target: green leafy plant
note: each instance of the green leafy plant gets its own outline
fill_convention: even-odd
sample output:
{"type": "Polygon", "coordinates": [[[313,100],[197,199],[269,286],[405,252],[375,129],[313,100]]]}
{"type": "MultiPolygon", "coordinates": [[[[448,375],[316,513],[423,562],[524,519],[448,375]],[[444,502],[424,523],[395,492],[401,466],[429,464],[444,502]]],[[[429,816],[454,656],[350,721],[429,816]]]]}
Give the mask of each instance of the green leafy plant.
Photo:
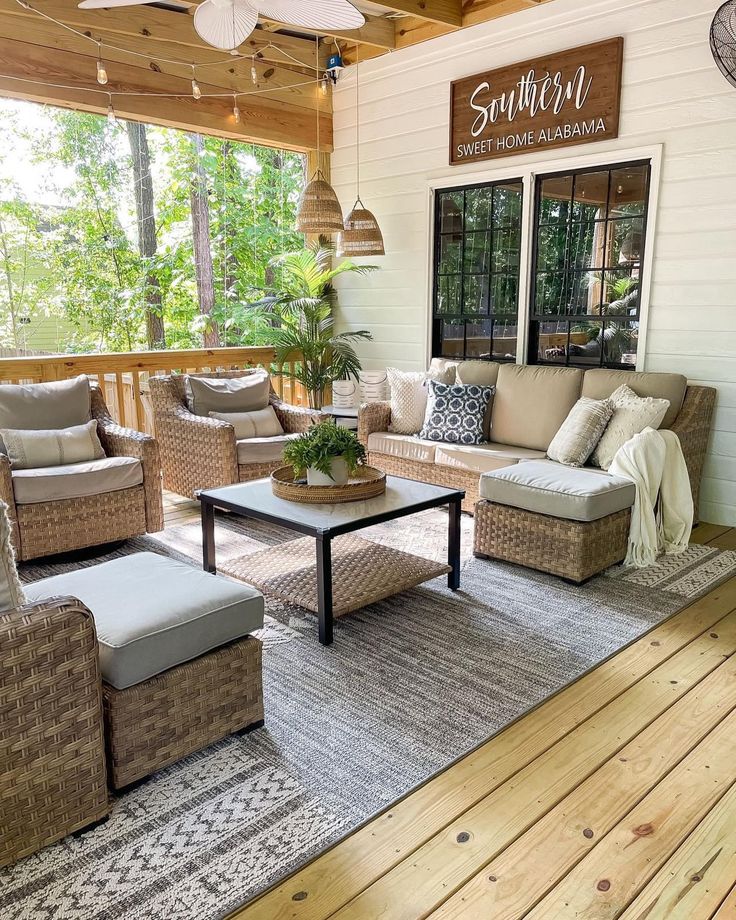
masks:
{"type": "Polygon", "coordinates": [[[301,353],[294,375],[306,390],[311,408],[321,408],[324,389],[335,380],[356,377],[362,366],[352,344],[359,340],[370,340],[373,336],[366,330],[338,333],[334,329],[333,309],[335,294],[332,282],[340,275],[347,273],[365,274],[378,268],[370,265],[362,266],[345,259],[333,268],[331,262],[333,253],[328,247],[316,245],[297,252],[288,253],[272,261],[274,268],[281,271],[279,286],[275,293],[274,309],[281,321],[280,328],[274,329],[272,337],[278,363],[284,363],[295,353],[301,353]]]}
{"type": "Polygon", "coordinates": [[[308,468],[312,468],[332,478],[331,468],[333,459],[340,457],[344,459],[351,474],[366,461],[366,450],[353,431],[338,426],[329,420],[313,426],[309,431],[286,443],[283,453],[284,461],[293,468],[295,479],[303,478],[308,468]]]}

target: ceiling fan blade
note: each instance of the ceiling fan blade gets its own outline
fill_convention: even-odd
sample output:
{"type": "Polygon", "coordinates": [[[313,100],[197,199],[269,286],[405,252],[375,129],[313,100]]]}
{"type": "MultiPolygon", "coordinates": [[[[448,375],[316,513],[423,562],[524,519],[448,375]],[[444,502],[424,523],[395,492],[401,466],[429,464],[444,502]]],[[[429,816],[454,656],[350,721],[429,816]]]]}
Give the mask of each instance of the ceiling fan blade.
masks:
{"type": "Polygon", "coordinates": [[[205,0],[197,7],[193,18],[195,31],[206,42],[214,47],[224,50],[236,49],[255,29],[258,19],[258,11],[246,0],[205,0]]]}
{"type": "Polygon", "coordinates": [[[82,2],[78,3],[78,7],[84,9],[91,9],[110,8],[130,6],[140,5],[144,5],[150,2],[155,2],[155,0],[82,0],[82,2]]]}
{"type": "Polygon", "coordinates": [[[347,0],[312,0],[308,4],[301,0],[253,0],[261,15],[266,18],[297,26],[301,26],[320,31],[329,31],[337,29],[358,29],[366,23],[362,13],[347,0]]]}

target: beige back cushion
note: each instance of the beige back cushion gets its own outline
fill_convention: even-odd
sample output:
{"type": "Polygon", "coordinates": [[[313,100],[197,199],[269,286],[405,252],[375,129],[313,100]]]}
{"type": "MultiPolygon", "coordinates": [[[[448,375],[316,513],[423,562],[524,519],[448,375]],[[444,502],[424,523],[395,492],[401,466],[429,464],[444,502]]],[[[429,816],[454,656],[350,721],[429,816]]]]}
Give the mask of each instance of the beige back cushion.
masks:
{"type": "Polygon", "coordinates": [[[428,379],[451,385],[456,382],[456,372],[459,361],[439,357],[435,357],[431,359],[428,375],[428,379]]]}
{"type": "Polygon", "coordinates": [[[194,415],[208,416],[211,412],[230,413],[249,412],[264,409],[269,404],[270,390],[270,379],[267,370],[259,369],[247,375],[235,377],[204,377],[193,375],[187,375],[184,382],[187,406],[194,415]]]}
{"type": "Polygon", "coordinates": [[[539,366],[526,366],[510,364],[503,364],[499,367],[496,392],[493,404],[491,431],[493,442],[546,451],[555,435],[579,397],[583,374],[580,369],[539,366]]]}
{"type": "Polygon", "coordinates": [[[638,372],[622,370],[592,369],[585,371],[582,388],[582,395],[598,400],[607,398],[623,384],[628,385],[640,398],[650,397],[668,400],[670,405],[660,427],[671,428],[682,406],[687,386],[687,378],[683,375],[672,373],[638,372]]]}
{"type": "MultiPolygon", "coordinates": [[[[496,386],[500,364],[488,361],[476,360],[467,360],[459,363],[457,368],[456,377],[457,383],[465,385],[496,386]]],[[[491,441],[491,423],[494,399],[492,394],[485,413],[483,425],[483,435],[485,441],[491,441]]]]}
{"type": "Polygon", "coordinates": [[[68,380],[19,385],[13,384],[0,384],[0,428],[32,430],[47,429],[60,429],[82,424],[90,420],[91,410],[91,394],[89,381],[85,374],[68,380]]]}

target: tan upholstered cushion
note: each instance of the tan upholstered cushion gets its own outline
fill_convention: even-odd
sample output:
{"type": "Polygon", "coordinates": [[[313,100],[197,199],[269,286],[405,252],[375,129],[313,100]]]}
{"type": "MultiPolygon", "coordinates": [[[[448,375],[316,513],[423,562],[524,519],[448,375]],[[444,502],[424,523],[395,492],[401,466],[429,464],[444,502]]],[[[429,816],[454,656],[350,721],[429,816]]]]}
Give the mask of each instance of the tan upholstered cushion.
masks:
{"type": "Polygon", "coordinates": [[[491,429],[493,441],[545,451],[580,395],[582,372],[575,368],[566,368],[502,364],[499,368],[496,393],[493,402],[491,429]]]}
{"type": "Polygon", "coordinates": [[[435,456],[435,464],[449,466],[480,473],[502,468],[516,463],[523,460],[538,459],[543,459],[545,455],[543,451],[539,451],[492,443],[487,443],[476,445],[454,445],[438,444],[435,456]]]}
{"type": "Polygon", "coordinates": [[[609,399],[597,400],[582,396],[575,404],[550,444],[547,451],[549,459],[568,465],[579,467],[584,465],[595,448],[613,413],[613,404],[609,399]]]}
{"type": "Polygon", "coordinates": [[[482,476],[478,487],[481,497],[496,503],[568,520],[592,521],[631,507],[635,497],[635,485],[630,481],[588,468],[581,469],[562,465],[549,460],[540,460],[521,463],[482,476]]]}
{"type": "Polygon", "coordinates": [[[682,406],[687,386],[687,378],[680,374],[672,373],[638,372],[622,370],[590,369],[584,373],[581,395],[596,399],[608,398],[622,383],[628,386],[639,396],[667,399],[670,404],[661,427],[671,428],[682,406]]]}
{"type": "Polygon", "coordinates": [[[283,428],[272,406],[267,406],[266,408],[250,412],[234,413],[225,413],[210,411],[209,416],[227,422],[233,426],[236,439],[273,437],[283,433],[283,428]]]}
{"type": "Polygon", "coordinates": [[[19,385],[9,384],[0,384],[0,428],[37,430],[42,429],[54,430],[83,424],[90,419],[91,405],[91,392],[88,378],[82,375],[68,380],[19,385]]]}
{"type": "Polygon", "coordinates": [[[283,454],[284,445],[290,440],[299,437],[299,433],[283,434],[271,437],[260,437],[236,440],[237,463],[244,465],[258,463],[268,463],[280,460],[283,454]]]}
{"type": "Polygon", "coordinates": [[[12,476],[14,496],[17,504],[30,504],[97,495],[141,485],[143,481],[143,470],[139,460],[127,457],[107,457],[98,460],[62,466],[13,471],[12,476]]]}
{"type": "Polygon", "coordinates": [[[381,453],[402,459],[426,463],[434,462],[437,442],[426,440],[410,435],[395,434],[390,432],[382,432],[380,433],[371,433],[368,438],[368,450],[372,452],[381,453]]]}
{"type": "Polygon", "coordinates": [[[459,363],[457,369],[456,376],[457,382],[466,385],[471,384],[475,384],[483,386],[495,386],[497,382],[500,365],[498,362],[475,360],[467,360],[459,363]]]}
{"type": "Polygon", "coordinates": [[[0,434],[13,469],[27,469],[66,465],[103,458],[105,455],[98,436],[96,420],[91,420],[83,424],[58,430],[30,430],[0,429],[0,434]]]}
{"type": "Polygon", "coordinates": [[[249,412],[265,408],[269,404],[270,388],[270,379],[267,371],[260,369],[244,376],[229,378],[210,378],[187,375],[184,382],[187,405],[191,412],[198,415],[207,416],[212,412],[234,413],[249,412]]]}
{"type": "Polygon", "coordinates": [[[607,470],[620,447],[647,427],[659,428],[666,414],[669,404],[667,400],[650,397],[639,398],[627,385],[622,385],[611,394],[610,400],[614,408],[612,416],[590,459],[592,465],[607,470]]]}
{"type": "Polygon", "coordinates": [[[8,505],[0,500],[0,612],[20,606],[25,603],[25,596],[17,572],[13,550],[10,537],[11,531],[8,515],[8,505]]]}
{"type": "Polygon", "coordinates": [[[456,372],[459,361],[439,357],[433,357],[431,361],[428,373],[428,379],[451,385],[456,382],[456,372]]]}
{"type": "MultiPolygon", "coordinates": [[[[496,386],[500,364],[496,362],[475,360],[467,360],[459,363],[457,371],[457,382],[465,385],[470,384],[477,384],[483,386],[496,386]]],[[[484,417],[483,428],[484,440],[491,441],[491,424],[495,392],[490,400],[484,417]]]]}
{"type": "Polygon", "coordinates": [[[400,434],[417,434],[423,425],[428,396],[428,374],[424,372],[406,372],[393,368],[387,368],[387,375],[390,387],[391,417],[391,431],[400,434]]]}
{"type": "Polygon", "coordinates": [[[93,612],[100,652],[100,667],[104,681],[119,689],[136,685],[164,671],[263,627],[263,597],[257,590],[245,584],[206,573],[199,568],[153,553],[139,553],[34,582],[27,593],[33,600],[62,595],[77,597],[93,612]]]}

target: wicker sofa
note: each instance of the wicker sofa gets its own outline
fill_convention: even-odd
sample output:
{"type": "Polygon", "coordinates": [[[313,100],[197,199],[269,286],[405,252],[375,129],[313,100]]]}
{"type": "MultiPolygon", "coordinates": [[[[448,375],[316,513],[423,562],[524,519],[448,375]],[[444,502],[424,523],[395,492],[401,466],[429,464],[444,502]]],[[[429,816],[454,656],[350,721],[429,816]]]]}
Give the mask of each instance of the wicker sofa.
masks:
{"type": "MultiPolygon", "coordinates": [[[[687,465],[696,513],[700,486],[715,399],[715,389],[688,384],[682,375],[497,364],[490,362],[468,362],[457,367],[457,377],[462,383],[485,382],[496,386],[489,426],[490,442],[476,446],[448,445],[390,432],[391,411],[389,402],[362,405],[359,415],[359,436],[368,449],[369,462],[392,474],[466,490],[463,510],[475,515],[474,549],[476,556],[498,558],[549,572],[579,583],[625,557],[634,490],[630,483],[614,482],[606,472],[584,468],[577,472],[545,459],[549,443],[580,395],[603,399],[624,382],[640,395],[668,398],[670,406],[662,426],[677,433],[687,465]],[[521,501],[498,495],[524,495],[521,501]],[[577,501],[578,509],[568,510],[577,501]]],[[[446,374],[446,366],[434,369],[446,374]]]]}
{"type": "MultiPolygon", "coordinates": [[[[149,380],[156,436],[160,443],[164,487],[181,495],[192,496],[196,491],[265,477],[283,463],[281,456],[285,440],[307,430],[311,425],[328,417],[317,411],[282,402],[271,388],[270,402],[284,431],[282,436],[237,441],[232,425],[219,419],[194,414],[187,406],[185,389],[186,375],[162,375],[149,380]]],[[[257,369],[196,374],[205,378],[237,378],[256,373],[257,369]]]]}
{"type": "Polygon", "coordinates": [[[0,499],[8,505],[16,557],[22,561],[121,540],[164,529],[159,450],[157,441],[149,435],[119,426],[111,417],[99,386],[82,378],[69,381],[13,387],[22,399],[30,398],[32,405],[15,425],[4,418],[0,427],[59,428],[80,421],[69,416],[59,423],[59,403],[69,406],[74,397],[72,387],[88,388],[87,405],[81,410],[87,419],[96,419],[98,435],[106,456],[102,460],[34,470],[13,470],[6,454],[0,452],[0,499]]]}

